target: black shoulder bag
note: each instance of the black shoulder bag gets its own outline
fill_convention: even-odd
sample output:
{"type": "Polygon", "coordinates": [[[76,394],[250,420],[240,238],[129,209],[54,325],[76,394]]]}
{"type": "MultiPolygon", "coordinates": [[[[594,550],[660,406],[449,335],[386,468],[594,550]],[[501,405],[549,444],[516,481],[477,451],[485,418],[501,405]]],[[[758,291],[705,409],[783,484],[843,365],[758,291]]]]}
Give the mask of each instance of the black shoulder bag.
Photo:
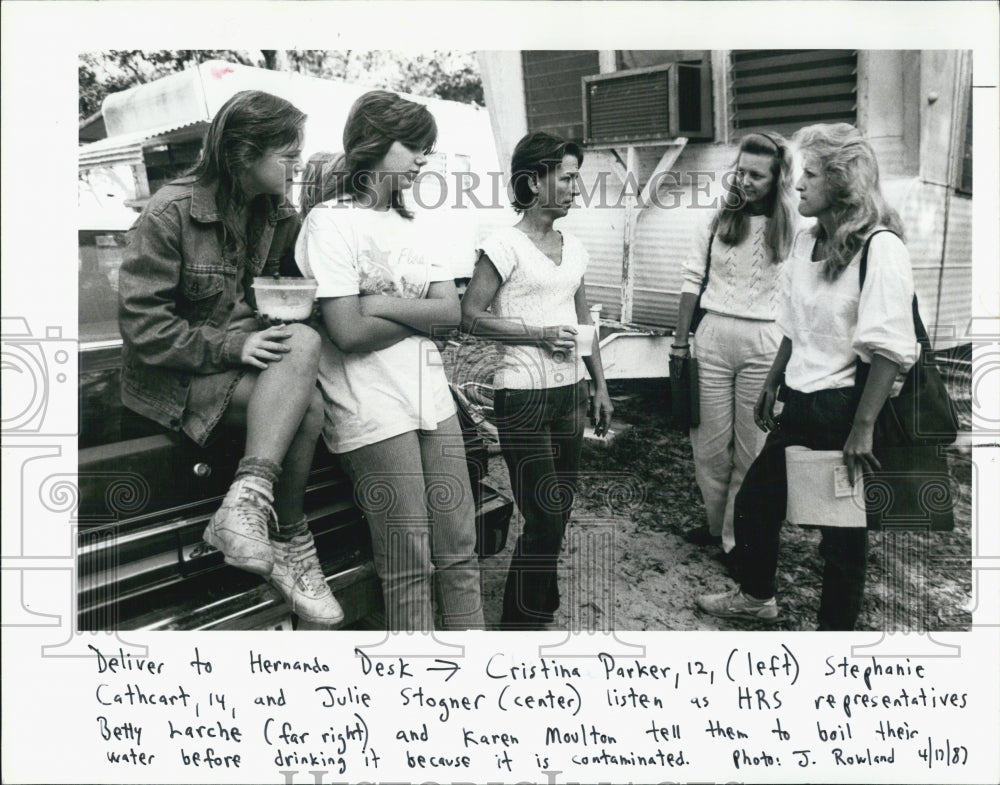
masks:
{"type": "MultiPolygon", "coordinates": [[[[899,395],[887,399],[875,423],[872,451],[882,466],[881,470],[865,477],[865,498],[869,528],[917,529],[937,531],[952,531],[954,498],[946,459],[939,447],[955,442],[958,426],[954,408],[935,363],[933,350],[919,312],[915,293],[912,302],[912,314],[915,333],[921,348],[920,357],[907,373],[899,395]]],[[[859,358],[856,365],[855,389],[860,397],[868,378],[870,366],[859,358]]],[[[873,236],[885,230],[878,230],[868,237],[863,248],[859,269],[860,289],[865,285],[869,247],[873,236]]]]}
{"type": "Polygon", "coordinates": [[[714,230],[710,235],[706,259],[706,266],[697,300],[696,300],[693,314],[689,328],[689,336],[693,336],[698,326],[705,315],[707,311],[701,305],[701,300],[708,285],[711,262],[711,257],[714,240],[714,230]]]}

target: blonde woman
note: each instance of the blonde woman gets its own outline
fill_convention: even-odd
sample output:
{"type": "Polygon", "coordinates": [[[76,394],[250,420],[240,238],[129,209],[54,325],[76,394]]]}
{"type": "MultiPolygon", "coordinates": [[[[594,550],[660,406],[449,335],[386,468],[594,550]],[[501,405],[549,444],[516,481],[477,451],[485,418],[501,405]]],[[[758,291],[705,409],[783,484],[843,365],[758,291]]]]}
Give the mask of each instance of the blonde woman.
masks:
{"type": "Polygon", "coordinates": [[[720,544],[723,558],[732,573],[737,569],[733,527],[735,498],[746,472],[763,445],[763,435],[754,424],[754,404],[782,337],[775,321],[781,301],[781,270],[790,250],[798,222],[792,170],[792,153],[786,141],[775,133],[754,133],[743,137],[722,206],[705,225],[683,267],[683,286],[671,355],[684,358],[690,354],[689,339],[694,338],[699,366],[700,424],[690,430],[696,477],[705,505],[706,524],[687,533],[687,539],[698,545],[720,544]],[[693,336],[689,329],[703,284],[700,305],[706,312],[693,336]]]}

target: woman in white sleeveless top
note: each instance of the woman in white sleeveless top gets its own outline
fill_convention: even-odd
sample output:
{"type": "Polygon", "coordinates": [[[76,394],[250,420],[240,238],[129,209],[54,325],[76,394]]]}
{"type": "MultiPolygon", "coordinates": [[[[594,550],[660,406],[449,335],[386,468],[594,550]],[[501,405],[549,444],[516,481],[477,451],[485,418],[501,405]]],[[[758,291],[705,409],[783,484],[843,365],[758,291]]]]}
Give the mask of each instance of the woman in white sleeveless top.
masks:
{"type": "Polygon", "coordinates": [[[553,227],[554,222],[567,214],[579,192],[577,182],[584,154],[577,145],[540,131],[524,137],[515,148],[511,166],[515,209],[522,217],[515,226],[496,232],[482,244],[476,270],[462,301],[463,326],[472,334],[500,342],[500,362],[494,377],[494,403],[501,446],[510,473],[512,489],[525,522],[509,568],[500,629],[540,629],[551,623],[560,602],[556,566],[572,507],[588,404],[588,386],[582,370],[585,363],[595,387],[594,408],[597,435],[606,434],[612,412],[596,338],[592,341],[592,354],[582,358],[576,349],[577,326],[591,323],[584,281],[588,257],[578,239],[553,227]]]}

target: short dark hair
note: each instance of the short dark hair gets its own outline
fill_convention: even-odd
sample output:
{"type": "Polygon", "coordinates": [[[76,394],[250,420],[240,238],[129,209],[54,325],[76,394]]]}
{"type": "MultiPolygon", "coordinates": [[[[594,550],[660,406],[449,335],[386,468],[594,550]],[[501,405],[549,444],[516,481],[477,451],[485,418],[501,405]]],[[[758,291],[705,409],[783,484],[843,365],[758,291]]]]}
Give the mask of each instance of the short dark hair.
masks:
{"type": "Polygon", "coordinates": [[[517,143],[511,158],[511,185],[513,193],[512,203],[516,212],[522,212],[532,206],[538,197],[530,188],[531,180],[548,174],[561,164],[566,154],[576,158],[579,165],[582,165],[584,156],[581,147],[573,142],[543,131],[528,134],[517,143]]]}

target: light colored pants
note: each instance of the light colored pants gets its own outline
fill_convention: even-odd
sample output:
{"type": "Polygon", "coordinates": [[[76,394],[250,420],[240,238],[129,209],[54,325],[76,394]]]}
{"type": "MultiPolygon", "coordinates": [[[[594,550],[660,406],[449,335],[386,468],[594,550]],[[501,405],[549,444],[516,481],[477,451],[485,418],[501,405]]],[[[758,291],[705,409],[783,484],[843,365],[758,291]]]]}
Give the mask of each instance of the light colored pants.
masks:
{"type": "Polygon", "coordinates": [[[475,548],[475,507],[470,487],[462,434],[455,415],[439,423],[437,430],[408,432],[341,455],[341,462],[354,485],[355,499],[365,514],[371,534],[375,566],[382,583],[389,631],[428,631],[434,629],[433,586],[442,629],[480,629],[484,628],[479,568],[475,548]]]}
{"type": "Polygon", "coordinates": [[[704,317],[695,335],[695,350],[698,361],[700,399],[700,425],[690,431],[696,478],[704,500],[710,533],[722,537],[722,549],[728,553],[735,546],[734,525],[734,501],[747,470],[762,448],[767,435],[754,423],[754,408],[782,337],[775,323],[720,315],[709,312],[704,317]]]}

